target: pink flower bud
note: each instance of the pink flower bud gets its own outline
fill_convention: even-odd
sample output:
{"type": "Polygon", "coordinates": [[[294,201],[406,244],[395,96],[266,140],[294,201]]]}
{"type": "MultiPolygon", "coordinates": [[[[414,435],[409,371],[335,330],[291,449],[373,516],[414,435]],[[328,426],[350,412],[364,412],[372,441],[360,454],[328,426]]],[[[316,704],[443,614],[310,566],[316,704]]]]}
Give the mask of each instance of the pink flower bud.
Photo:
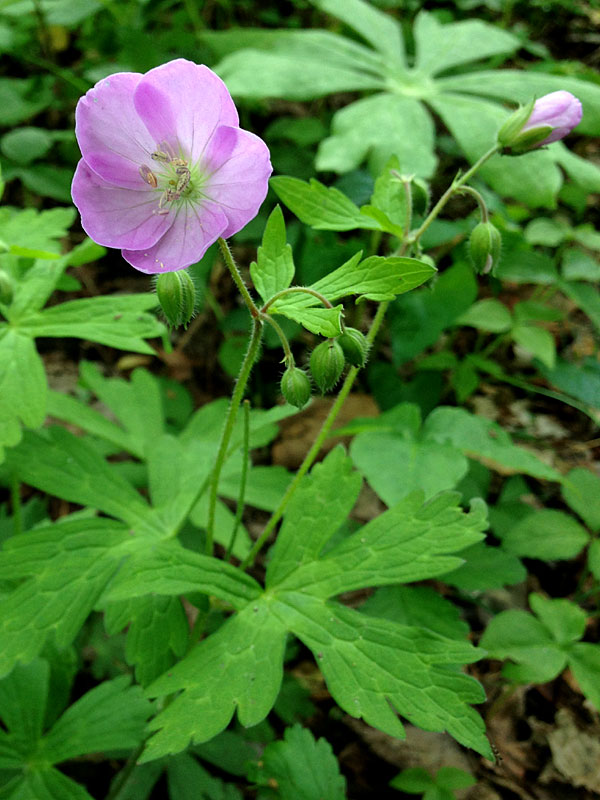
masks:
{"type": "Polygon", "coordinates": [[[582,109],[581,102],[569,92],[561,90],[545,95],[535,102],[532,113],[520,132],[523,133],[538,128],[548,126],[552,128],[552,132],[536,146],[540,147],[562,139],[578,125],[582,117],[582,109]]]}
{"type": "Polygon", "coordinates": [[[536,101],[518,109],[505,122],[498,133],[498,142],[506,153],[517,155],[562,139],[582,120],[582,107],[580,101],[569,92],[560,90],[544,96],[536,101]]]}

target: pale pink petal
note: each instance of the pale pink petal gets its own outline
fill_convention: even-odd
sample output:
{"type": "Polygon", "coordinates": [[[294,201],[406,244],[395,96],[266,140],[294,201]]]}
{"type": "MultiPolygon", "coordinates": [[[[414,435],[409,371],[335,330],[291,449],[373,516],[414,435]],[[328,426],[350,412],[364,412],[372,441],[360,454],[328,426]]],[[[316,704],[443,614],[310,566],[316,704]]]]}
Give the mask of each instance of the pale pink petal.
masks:
{"type": "Polygon", "coordinates": [[[83,157],[90,168],[107,181],[115,185],[141,189],[144,183],[138,169],[142,163],[152,166],[150,154],[155,148],[155,143],[144,124],[135,111],[133,99],[135,89],[143,75],[138,73],[118,73],[99,82],[79,100],[76,110],[76,135],[83,157]]]}
{"type": "Polygon", "coordinates": [[[217,126],[221,124],[237,126],[238,122],[237,112],[225,84],[217,75],[204,65],[197,65],[184,59],[178,59],[151,70],[145,74],[136,88],[134,98],[135,108],[157,144],[165,140],[176,150],[180,147],[185,157],[193,162],[199,159],[217,126]]]}
{"type": "Polygon", "coordinates": [[[258,137],[242,129],[222,126],[217,129],[201,161],[203,171],[212,173],[203,189],[207,197],[221,206],[228,219],[228,225],[222,236],[228,237],[240,230],[256,215],[268,192],[268,179],[272,172],[269,150],[264,142],[258,137]]]}
{"type": "Polygon", "coordinates": [[[71,189],[73,200],[80,213],[82,226],[87,234],[97,243],[108,247],[137,249],[154,245],[173,223],[174,215],[172,211],[166,215],[157,214],[160,194],[142,182],[143,189],[139,191],[115,186],[104,180],[88,167],[83,158],[78,164],[73,180],[71,189]]]}
{"type": "Polygon", "coordinates": [[[140,271],[152,274],[179,270],[200,260],[210,245],[214,243],[226,228],[228,221],[222,210],[216,205],[206,202],[200,207],[186,203],[176,210],[173,224],[154,246],[141,249],[137,248],[127,248],[122,251],[123,258],[140,271]]]}

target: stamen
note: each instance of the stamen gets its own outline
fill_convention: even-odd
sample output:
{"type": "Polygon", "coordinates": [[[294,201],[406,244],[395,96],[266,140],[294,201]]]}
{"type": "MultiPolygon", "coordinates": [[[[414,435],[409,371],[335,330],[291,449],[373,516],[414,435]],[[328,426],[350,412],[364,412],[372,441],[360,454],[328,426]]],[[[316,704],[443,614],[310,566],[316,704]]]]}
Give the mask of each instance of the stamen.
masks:
{"type": "Polygon", "coordinates": [[[153,188],[156,188],[158,184],[156,176],[154,174],[147,165],[144,164],[139,167],[139,171],[140,175],[145,182],[153,188]]]}

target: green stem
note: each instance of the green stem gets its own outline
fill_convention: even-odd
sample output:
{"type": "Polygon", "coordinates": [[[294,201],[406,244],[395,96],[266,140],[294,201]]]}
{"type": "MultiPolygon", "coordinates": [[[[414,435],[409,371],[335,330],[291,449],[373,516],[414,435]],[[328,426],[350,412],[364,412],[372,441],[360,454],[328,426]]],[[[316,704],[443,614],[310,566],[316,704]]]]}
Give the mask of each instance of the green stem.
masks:
{"type": "Polygon", "coordinates": [[[225,561],[228,560],[233,550],[239,527],[241,522],[244,506],[246,485],[248,468],[249,452],[250,405],[247,399],[243,403],[243,416],[244,422],[242,456],[242,471],[240,481],[240,488],[235,517],[230,541],[225,556],[225,561]]]}
{"type": "MultiPolygon", "coordinates": [[[[263,532],[248,555],[240,565],[243,570],[250,566],[285,512],[290,500],[302,479],[311,467],[318,455],[345,400],[351,389],[359,369],[353,366],[349,371],[340,391],[325,420],[317,437],[287,489],[277,508],[269,520],[263,532]]],[[[371,346],[383,320],[390,302],[383,302],[379,306],[370,329],[367,335],[367,341],[371,346]]]]}
{"type": "Polygon", "coordinates": [[[436,218],[445,206],[453,194],[462,187],[479,168],[488,160],[499,151],[500,146],[496,144],[478,159],[476,163],[463,174],[456,177],[452,183],[438,201],[421,225],[410,237],[410,244],[415,243],[422,235],[436,218]]]}
{"type": "Polygon", "coordinates": [[[486,223],[489,221],[489,217],[486,204],[481,194],[471,186],[463,186],[459,189],[459,193],[463,194],[467,194],[473,197],[476,201],[478,205],[480,212],[481,218],[481,222],[486,223]]]}
{"type": "Polygon", "coordinates": [[[215,464],[211,477],[207,528],[206,535],[206,553],[212,556],[213,548],[214,526],[219,478],[227,455],[227,450],[234,427],[239,407],[241,403],[252,368],[258,356],[262,335],[263,324],[261,319],[254,318],[251,340],[239,373],[229,407],[220,441],[215,464]]]}
{"type": "Polygon", "coordinates": [[[261,319],[271,325],[276,332],[280,340],[285,356],[285,361],[287,366],[292,366],[295,362],[286,336],[280,325],[268,314],[261,314],[261,319]]]}
{"type": "Polygon", "coordinates": [[[333,307],[330,301],[319,292],[307,287],[290,287],[277,293],[269,299],[261,309],[261,312],[265,313],[272,304],[282,297],[288,294],[301,292],[312,295],[318,299],[325,307],[329,308],[333,307]]]}
{"type": "Polygon", "coordinates": [[[251,316],[255,319],[259,317],[259,311],[248,291],[248,290],[236,265],[232,254],[228,244],[223,238],[219,237],[218,242],[224,261],[229,270],[236,285],[250,312],[251,316]]]}

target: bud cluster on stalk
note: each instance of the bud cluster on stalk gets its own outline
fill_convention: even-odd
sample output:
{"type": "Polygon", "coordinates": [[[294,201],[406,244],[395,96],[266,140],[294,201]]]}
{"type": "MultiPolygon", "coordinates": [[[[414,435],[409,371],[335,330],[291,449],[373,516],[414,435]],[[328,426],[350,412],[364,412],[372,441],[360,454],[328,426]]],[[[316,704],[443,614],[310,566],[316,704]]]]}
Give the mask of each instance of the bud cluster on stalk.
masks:
{"type": "Polygon", "coordinates": [[[310,356],[310,373],[291,364],[287,366],[281,380],[281,391],[285,401],[301,409],[309,401],[312,392],[311,385],[313,381],[320,393],[325,394],[335,387],[347,365],[360,368],[365,365],[368,357],[369,345],[365,336],[355,328],[345,328],[344,332],[336,338],[328,339],[315,347],[310,356]]]}

